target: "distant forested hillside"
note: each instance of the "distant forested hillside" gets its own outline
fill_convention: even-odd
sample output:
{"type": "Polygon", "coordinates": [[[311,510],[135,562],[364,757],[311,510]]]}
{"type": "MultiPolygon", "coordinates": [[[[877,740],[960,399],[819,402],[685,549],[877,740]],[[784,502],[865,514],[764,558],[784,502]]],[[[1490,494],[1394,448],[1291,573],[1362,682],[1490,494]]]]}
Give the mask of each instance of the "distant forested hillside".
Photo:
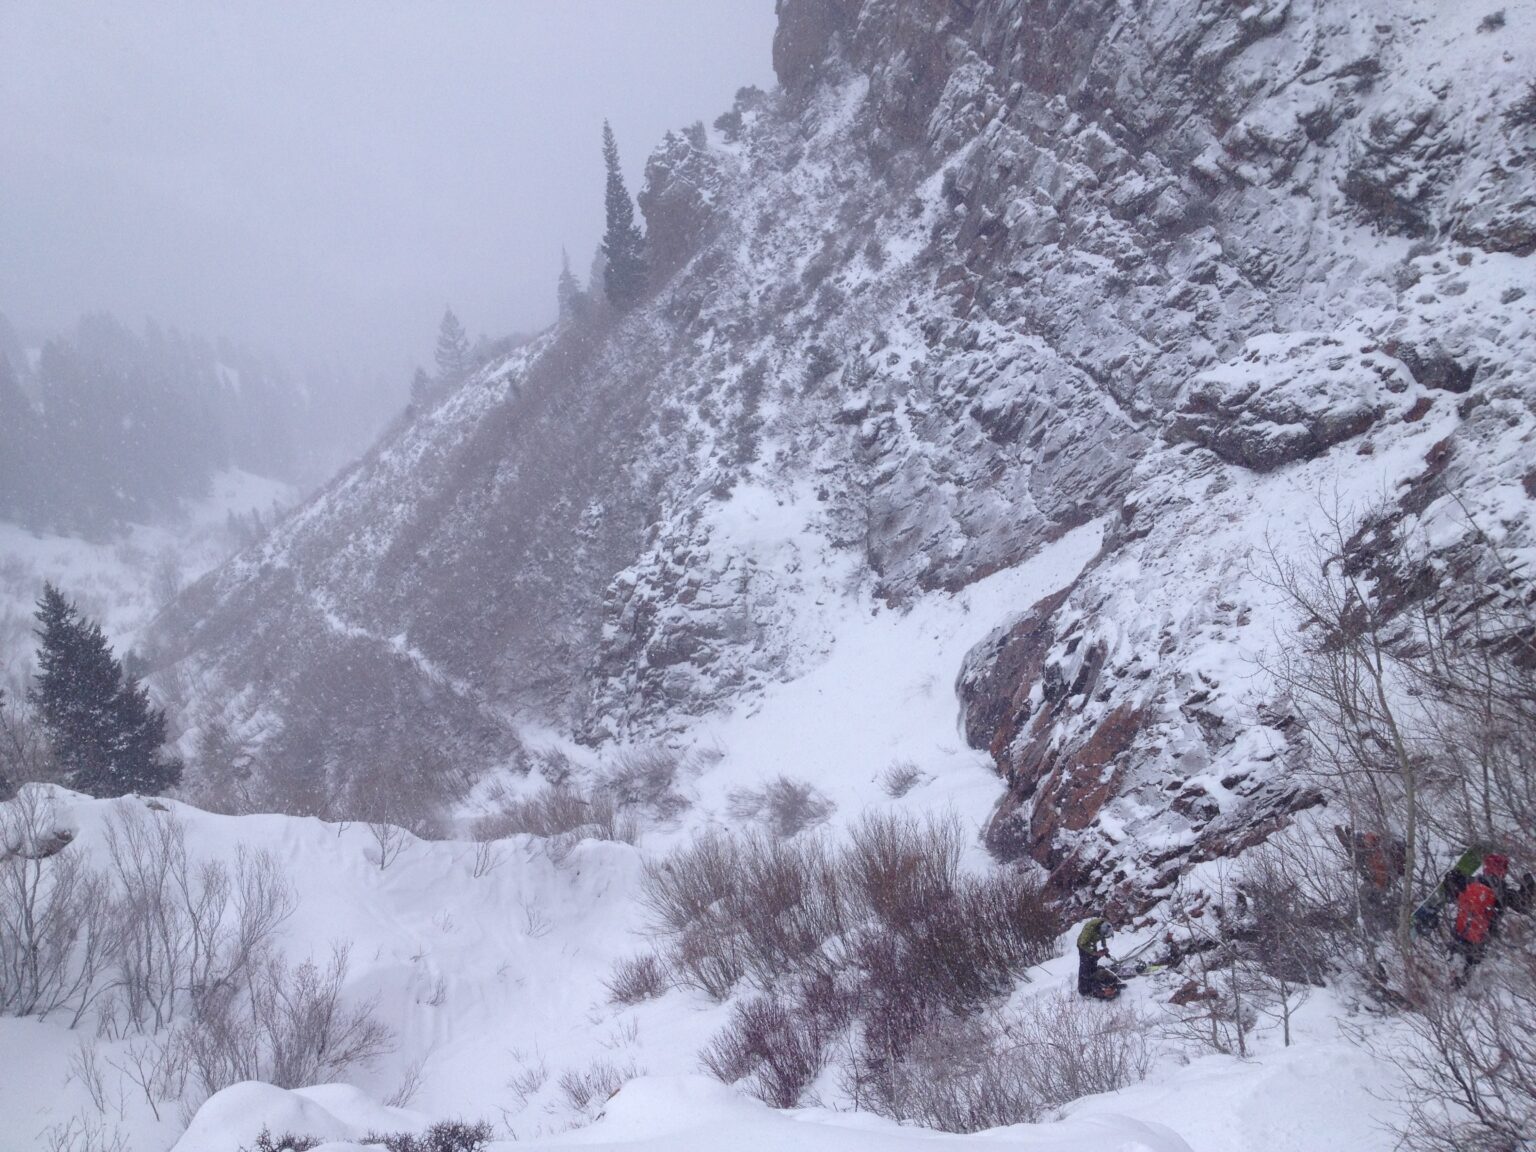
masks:
{"type": "Polygon", "coordinates": [[[292,481],[332,463],[317,437],[324,432],[309,381],[300,381],[273,357],[223,340],[212,341],[148,323],[136,333],[108,314],[83,317],[73,329],[29,350],[8,324],[0,341],[0,518],[39,528],[71,533],[99,531],[120,522],[150,519],[174,507],[180,499],[205,495],[215,473],[230,467],[292,481]]]}

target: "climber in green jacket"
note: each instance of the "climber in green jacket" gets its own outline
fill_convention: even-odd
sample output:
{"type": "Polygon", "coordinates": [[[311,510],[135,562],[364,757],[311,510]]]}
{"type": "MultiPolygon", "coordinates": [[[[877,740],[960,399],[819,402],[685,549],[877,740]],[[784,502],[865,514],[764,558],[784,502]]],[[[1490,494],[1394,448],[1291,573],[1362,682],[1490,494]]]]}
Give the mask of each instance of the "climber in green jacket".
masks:
{"type": "Polygon", "coordinates": [[[1077,942],[1079,962],[1078,991],[1082,996],[1108,1000],[1117,998],[1123,986],[1114,972],[1100,967],[1100,961],[1109,958],[1108,939],[1113,933],[1113,927],[1105,917],[1099,916],[1088,920],[1079,934],[1077,942]]]}

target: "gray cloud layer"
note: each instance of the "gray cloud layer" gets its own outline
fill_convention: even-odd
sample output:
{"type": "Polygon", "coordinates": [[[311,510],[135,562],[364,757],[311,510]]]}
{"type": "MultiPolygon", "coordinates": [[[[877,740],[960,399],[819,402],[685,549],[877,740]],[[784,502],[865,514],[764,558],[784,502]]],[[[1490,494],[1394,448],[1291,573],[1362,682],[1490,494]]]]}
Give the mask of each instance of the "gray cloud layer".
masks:
{"type": "Polygon", "coordinates": [[[346,356],[363,369],[401,371],[408,360],[428,361],[440,309],[450,300],[472,333],[531,328],[550,321],[562,242],[583,274],[602,228],[601,120],[612,119],[634,191],[647,153],[665,130],[724,112],[741,84],[770,85],[771,0],[0,0],[0,309],[22,324],[58,329],[86,309],[109,309],[132,324],[149,314],[193,330],[249,340],[294,356],[346,356]]]}

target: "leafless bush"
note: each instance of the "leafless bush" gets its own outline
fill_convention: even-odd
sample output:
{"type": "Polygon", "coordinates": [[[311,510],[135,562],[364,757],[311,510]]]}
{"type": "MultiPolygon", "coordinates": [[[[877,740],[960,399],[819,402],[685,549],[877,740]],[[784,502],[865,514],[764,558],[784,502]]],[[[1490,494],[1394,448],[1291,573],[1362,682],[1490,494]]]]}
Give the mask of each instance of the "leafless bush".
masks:
{"type": "Polygon", "coordinates": [[[623,959],[616,963],[613,973],[605,983],[611,1002],[629,1005],[637,1004],[661,995],[667,987],[667,976],[661,961],[654,954],[644,954],[623,959]]]}
{"type": "Polygon", "coordinates": [[[171,812],[151,813],[136,807],[122,807],[108,818],[107,845],[122,910],[122,943],[117,951],[115,991],[126,1016],[120,1024],[136,1031],[158,1031],[169,1024],[182,1003],[216,996],[246,980],[249,971],[264,960],[278,929],[293,911],[293,894],[271,853],[239,851],[234,876],[221,861],[206,861],[194,868],[186,851],[184,823],[171,812]]]}
{"type": "Polygon", "coordinates": [[[720,904],[734,891],[739,854],[733,841],[719,833],[707,833],[663,860],[646,862],[641,900],[665,933],[681,934],[693,926],[713,920],[718,914],[720,904]]]}
{"type": "Polygon", "coordinates": [[[728,796],[728,811],[734,819],[760,821],[771,835],[781,838],[789,838],[806,829],[822,823],[830,816],[835,806],[809,783],[781,775],[760,788],[734,791],[728,796]]]}
{"type": "Polygon", "coordinates": [[[60,830],[51,798],[41,788],[23,788],[16,797],[0,806],[0,1013],[45,1016],[60,1009],[70,1014],[73,1027],[104,991],[112,959],[120,947],[123,920],[105,875],[84,865],[68,834],[60,830]]]}
{"type": "Polygon", "coordinates": [[[624,750],[601,775],[594,790],[608,795],[618,807],[628,809],[643,809],[659,820],[669,819],[687,807],[687,801],[677,789],[677,778],[682,765],[678,755],[663,748],[651,748],[642,750],[624,750]]]}
{"type": "Polygon", "coordinates": [[[390,823],[379,821],[368,822],[367,828],[374,842],[374,847],[368,850],[368,858],[382,871],[397,859],[408,843],[409,835],[405,829],[390,823]]]}
{"type": "Polygon", "coordinates": [[[81,1114],[61,1123],[51,1125],[39,1134],[42,1148],[47,1152],[129,1152],[130,1146],[126,1136],[120,1129],[110,1126],[104,1119],[81,1114]]]}
{"type": "Polygon", "coordinates": [[[425,1053],[408,1064],[395,1088],[382,1100],[387,1107],[406,1108],[418,1094],[424,1081],[424,1068],[427,1057],[425,1053]]]}
{"type": "Polygon", "coordinates": [[[81,1084],[90,1097],[95,1111],[98,1115],[105,1114],[108,1108],[108,1096],[97,1043],[82,1039],[71,1057],[69,1065],[69,1078],[81,1084]]]}
{"type": "Polygon", "coordinates": [[[1483,964],[1468,988],[1457,987],[1444,970],[1432,965],[1419,966],[1410,990],[1415,1009],[1403,1017],[1416,1042],[1407,1044],[1376,1045],[1376,1052],[1399,1069],[1407,1120],[1403,1127],[1403,1146],[1415,1152],[1491,1152],[1522,1147],[1536,1129],[1536,933],[1528,922],[1507,925],[1510,946],[1483,964]]]}
{"type": "Polygon", "coordinates": [[[700,989],[717,1001],[726,999],[747,972],[739,940],[734,933],[715,923],[704,923],[687,928],[673,938],[666,957],[678,985],[700,989]]]}
{"type": "Polygon", "coordinates": [[[349,947],[338,943],[324,968],[309,959],[292,968],[281,956],[270,955],[249,974],[245,988],[224,988],[217,994],[200,998],[192,1018],[178,1028],[171,1044],[182,1054],[198,1086],[208,1095],[241,1080],[261,1080],[289,1089],[333,1081],[353,1067],[368,1067],[391,1047],[391,1033],[377,1017],[374,1001],[346,1006],[341,995],[349,965],[349,947]]]}
{"type": "Polygon", "coordinates": [[[1001,1027],[1010,1053],[1027,1065],[1035,1093],[1046,1108],[1053,1108],[1087,1095],[1109,1092],[1144,1079],[1151,1067],[1150,1021],[1130,1007],[1085,1000],[1069,992],[1028,1001],[1017,1013],[1004,1019],[1001,1027]]]}
{"type": "Polygon", "coordinates": [[[547,1065],[541,1058],[532,1063],[523,1065],[507,1080],[507,1087],[516,1095],[521,1106],[526,1107],[529,1102],[547,1083],[549,1076],[547,1065]]]}
{"type": "Polygon", "coordinates": [[[830,959],[822,954],[822,944],[843,931],[843,899],[836,862],[823,842],[816,840],[788,842],[753,834],[743,839],[737,857],[739,870],[735,885],[720,906],[721,929],[740,938],[743,963],[761,989],[771,992],[785,975],[825,969],[830,959]]]}
{"type": "Polygon", "coordinates": [[[970,1015],[1004,996],[1029,967],[1050,956],[1060,925],[1035,884],[1017,873],[999,871],[980,878],[959,873],[960,833],[953,821],[918,822],[904,817],[870,817],[861,823],[849,845],[836,853],[818,838],[778,839],[759,832],[732,840],[714,833],[647,867],[645,897],[675,981],[723,1000],[745,978],[771,997],[748,1000],[736,1008],[730,1025],[702,1055],[707,1067],[729,1081],[743,1079],[765,1100],[785,1106],[796,1101],[824,1064],[833,1041],[855,1025],[847,1075],[888,1095],[913,1042],[945,1017],[970,1015]]]}
{"type": "Polygon", "coordinates": [[[911,761],[897,761],[888,768],[882,778],[882,786],[887,795],[894,799],[898,799],[906,795],[914,787],[926,778],[924,773],[911,761]]]}
{"type": "Polygon", "coordinates": [[[583,1069],[569,1069],[557,1080],[561,1091],[571,1108],[593,1118],[601,1108],[625,1083],[640,1074],[633,1062],[620,1065],[601,1059],[583,1069]]]}
{"type": "Polygon", "coordinates": [[[477,829],[472,861],[472,876],[477,879],[486,876],[498,868],[504,860],[501,846],[495,838],[482,837],[477,829]]]}
{"type": "Polygon", "coordinates": [[[1326,848],[1319,848],[1316,839],[1292,832],[1275,837],[1243,856],[1237,887],[1247,906],[1247,915],[1236,927],[1237,943],[1242,949],[1250,999],[1256,1010],[1280,1023],[1284,1045],[1291,1044],[1291,1017],[1313,988],[1323,985],[1347,952],[1355,925],[1352,894],[1326,848]]]}
{"type": "Polygon", "coordinates": [[[381,1145],[388,1152],[482,1152],[492,1137],[493,1131],[489,1123],[453,1120],[434,1123],[422,1134],[403,1132],[367,1134],[361,1142],[367,1145],[381,1145]]]}
{"type": "Polygon", "coordinates": [[[730,1025],[701,1052],[701,1062],[717,1078],[729,1084],[747,1079],[750,1092],[773,1107],[786,1108],[796,1106],[805,1090],[826,1065],[828,1037],[820,1029],[809,1027],[778,999],[760,996],[735,1004],[730,1025]]]}
{"type": "Polygon", "coordinates": [[[1016,1011],[997,1015],[935,1015],[894,1058],[873,1061],[868,1049],[844,1081],[857,1103],[898,1120],[911,1120],[949,1132],[975,1132],[992,1127],[1037,1121],[1069,1101],[1099,1092],[1110,1092],[1144,1078],[1152,1063],[1145,1021],[1127,1008],[1108,1008],[1068,993],[1029,1000],[1016,1011]]]}
{"type": "Polygon", "coordinates": [[[177,1101],[185,1090],[187,1066],[184,1054],[177,1045],[164,1043],[154,1038],[145,1037],[129,1042],[118,1055],[108,1060],[124,1079],[139,1089],[157,1121],[161,1118],[159,1104],[177,1101]]]}
{"type": "Polygon", "coordinates": [[[1011,1124],[1038,1121],[1060,1106],[1082,1096],[1114,1090],[1143,1079],[1152,1064],[1146,1022],[1130,1010],[1086,1001],[1070,993],[1031,1000],[1012,1013],[973,1016],[937,1015],[915,1034],[902,1052],[887,1060],[874,1060],[866,1046],[864,1058],[845,1073],[845,1085],[856,1104],[895,1118],[953,1132],[970,1132],[1011,1124]]]}
{"type": "Polygon", "coordinates": [[[0,688],[0,801],[9,800],[16,789],[27,783],[62,783],[63,774],[52,754],[43,729],[23,697],[16,697],[0,688]]]}
{"type": "Polygon", "coordinates": [[[497,812],[480,819],[474,828],[477,840],[498,839],[513,835],[526,834],[545,840],[552,855],[562,860],[580,839],[585,838],[633,843],[639,834],[634,821],[619,809],[612,797],[602,794],[589,795],[567,785],[549,785],[529,797],[508,802],[497,812]]]}
{"type": "Polygon", "coordinates": [[[933,818],[924,823],[904,814],[867,815],[853,828],[851,844],[842,857],[851,895],[868,914],[896,927],[920,919],[928,909],[952,896],[958,883],[963,838],[956,820],[933,818]]]}

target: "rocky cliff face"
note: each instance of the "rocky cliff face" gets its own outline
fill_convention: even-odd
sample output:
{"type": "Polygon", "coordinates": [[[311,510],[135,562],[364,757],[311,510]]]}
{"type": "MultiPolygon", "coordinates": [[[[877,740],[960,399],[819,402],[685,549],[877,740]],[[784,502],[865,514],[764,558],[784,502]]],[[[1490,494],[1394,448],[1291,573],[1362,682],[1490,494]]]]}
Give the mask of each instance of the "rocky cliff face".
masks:
{"type": "Polygon", "coordinates": [[[568,323],[391,432],[373,453],[253,551],[191,592],[161,626],[161,668],[202,702],[235,700],[230,717],[267,745],[272,770],[335,781],[376,756],[469,769],[516,753],[516,725],[532,717],[595,740],[660,735],[820,658],[817,622],[864,588],[897,607],[1016,564],[1065,528],[1102,516],[1111,525],[1102,554],[1071,590],[1018,611],[960,672],[965,734],[994,756],[1007,793],[989,834],[999,854],[1033,856],[1075,892],[1161,884],[1189,857],[1231,850],[1314,798],[1288,780],[1289,722],[1251,658],[1273,646],[1273,597],[1256,573],[1266,531],[1296,544],[1316,519],[1318,485],[1391,502],[1431,465],[1523,547],[1533,507],[1519,486],[1532,453],[1536,112],[1531,112],[1536,3],[1506,3],[1502,24],[1424,0],[1094,0],[782,0],[774,56],[781,88],[739,100],[739,130],[671,136],[652,159],[641,198],[655,259],[655,295],[633,314],[568,323]]]}

